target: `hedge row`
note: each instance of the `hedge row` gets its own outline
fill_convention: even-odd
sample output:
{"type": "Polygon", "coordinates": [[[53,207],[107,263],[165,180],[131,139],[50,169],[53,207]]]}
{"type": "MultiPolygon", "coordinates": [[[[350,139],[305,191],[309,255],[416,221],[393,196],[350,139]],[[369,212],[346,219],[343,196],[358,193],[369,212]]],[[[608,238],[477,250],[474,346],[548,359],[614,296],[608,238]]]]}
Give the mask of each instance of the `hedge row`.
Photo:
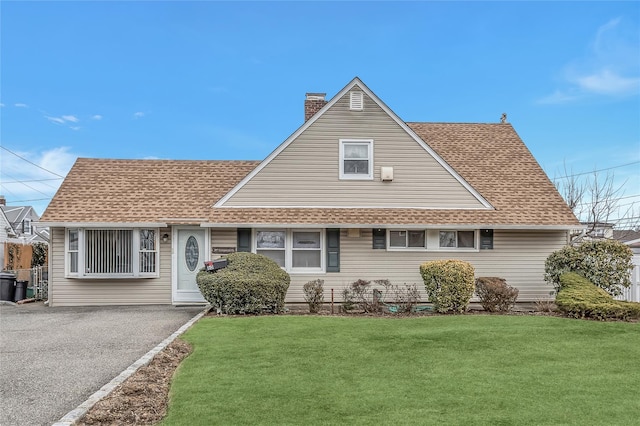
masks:
{"type": "Polygon", "coordinates": [[[615,300],[604,290],[594,285],[591,281],[576,273],[571,272],[560,275],[560,288],[556,297],[556,305],[565,315],[576,318],[589,318],[601,320],[612,319],[616,319],[627,320],[640,318],[640,303],[620,301],[615,300]]]}

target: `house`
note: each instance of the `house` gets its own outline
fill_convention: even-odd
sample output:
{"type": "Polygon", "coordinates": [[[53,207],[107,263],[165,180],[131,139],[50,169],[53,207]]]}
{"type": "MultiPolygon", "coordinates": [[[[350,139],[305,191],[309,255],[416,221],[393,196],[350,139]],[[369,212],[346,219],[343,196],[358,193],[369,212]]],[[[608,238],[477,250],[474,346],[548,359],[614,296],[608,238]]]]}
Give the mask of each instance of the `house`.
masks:
{"type": "Polygon", "coordinates": [[[545,258],[568,243],[569,231],[581,225],[509,123],[488,124],[404,122],[357,77],[328,101],[323,94],[308,93],[305,102],[305,122],[263,161],[204,161],[77,159],[40,221],[51,227],[50,298],[51,306],[115,304],[176,304],[204,302],[195,282],[195,275],[205,262],[235,251],[250,251],[270,256],[292,275],[286,300],[290,303],[303,302],[303,284],[313,279],[324,279],[327,296],[333,288],[338,301],[341,289],[358,279],[388,279],[397,284],[414,284],[424,290],[418,266],[426,260],[456,258],[473,263],[477,276],[501,276],[520,290],[520,302],[548,298],[551,287],[543,279],[545,258]]]}
{"type": "Polygon", "coordinates": [[[6,243],[23,244],[48,243],[49,239],[49,229],[45,227],[39,227],[38,224],[40,217],[31,206],[7,206],[5,197],[0,195],[0,265],[5,267],[6,263],[5,255],[6,243]]]}

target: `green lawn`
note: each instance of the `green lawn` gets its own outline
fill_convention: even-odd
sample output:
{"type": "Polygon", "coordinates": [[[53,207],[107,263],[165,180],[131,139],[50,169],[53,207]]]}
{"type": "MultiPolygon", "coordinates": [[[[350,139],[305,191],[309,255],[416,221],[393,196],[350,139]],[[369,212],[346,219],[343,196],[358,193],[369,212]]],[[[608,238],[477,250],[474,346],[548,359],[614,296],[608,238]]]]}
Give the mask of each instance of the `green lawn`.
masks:
{"type": "Polygon", "coordinates": [[[551,424],[601,425],[640,425],[640,324],[586,321],[550,317],[465,315],[404,318],[277,316],[234,318],[203,318],[183,336],[194,346],[194,351],[178,369],[171,388],[169,411],[163,425],[258,424],[291,425],[340,424],[444,424],[530,425],[551,424]]]}

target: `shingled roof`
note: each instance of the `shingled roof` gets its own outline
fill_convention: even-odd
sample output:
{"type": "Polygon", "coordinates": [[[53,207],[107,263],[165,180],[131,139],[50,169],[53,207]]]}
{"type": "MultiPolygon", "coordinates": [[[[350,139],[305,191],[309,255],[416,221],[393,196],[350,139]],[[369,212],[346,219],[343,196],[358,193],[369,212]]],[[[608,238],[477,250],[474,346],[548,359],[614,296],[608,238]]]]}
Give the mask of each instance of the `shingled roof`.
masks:
{"type": "Polygon", "coordinates": [[[224,207],[212,208],[213,204],[240,182],[259,162],[249,161],[114,160],[79,158],[40,220],[44,222],[98,222],[117,222],[206,223],[210,226],[291,225],[364,226],[404,225],[437,226],[449,225],[494,228],[572,228],[580,224],[510,124],[406,123],[409,127],[433,149],[493,206],[495,210],[450,210],[371,208],[252,208],[224,207]]]}
{"type": "Polygon", "coordinates": [[[78,158],[41,218],[41,222],[54,223],[107,223],[111,222],[130,223],[199,223],[208,219],[212,205],[235,185],[260,162],[256,161],[204,161],[170,160],[127,160],[78,158]]]}

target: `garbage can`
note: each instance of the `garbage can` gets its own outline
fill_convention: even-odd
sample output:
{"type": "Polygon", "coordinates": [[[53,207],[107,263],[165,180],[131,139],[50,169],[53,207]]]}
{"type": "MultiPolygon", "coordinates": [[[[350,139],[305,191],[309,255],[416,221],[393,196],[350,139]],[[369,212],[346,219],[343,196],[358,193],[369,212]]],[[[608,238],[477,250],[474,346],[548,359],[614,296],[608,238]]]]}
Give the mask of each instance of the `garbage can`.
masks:
{"type": "Polygon", "coordinates": [[[28,281],[24,281],[20,280],[22,281],[16,281],[15,288],[14,302],[17,302],[21,300],[26,299],[26,292],[28,284],[28,281]]]}
{"type": "Polygon", "coordinates": [[[13,274],[4,272],[0,272],[0,300],[5,301],[13,301],[15,293],[15,284],[16,276],[13,274]]]}

